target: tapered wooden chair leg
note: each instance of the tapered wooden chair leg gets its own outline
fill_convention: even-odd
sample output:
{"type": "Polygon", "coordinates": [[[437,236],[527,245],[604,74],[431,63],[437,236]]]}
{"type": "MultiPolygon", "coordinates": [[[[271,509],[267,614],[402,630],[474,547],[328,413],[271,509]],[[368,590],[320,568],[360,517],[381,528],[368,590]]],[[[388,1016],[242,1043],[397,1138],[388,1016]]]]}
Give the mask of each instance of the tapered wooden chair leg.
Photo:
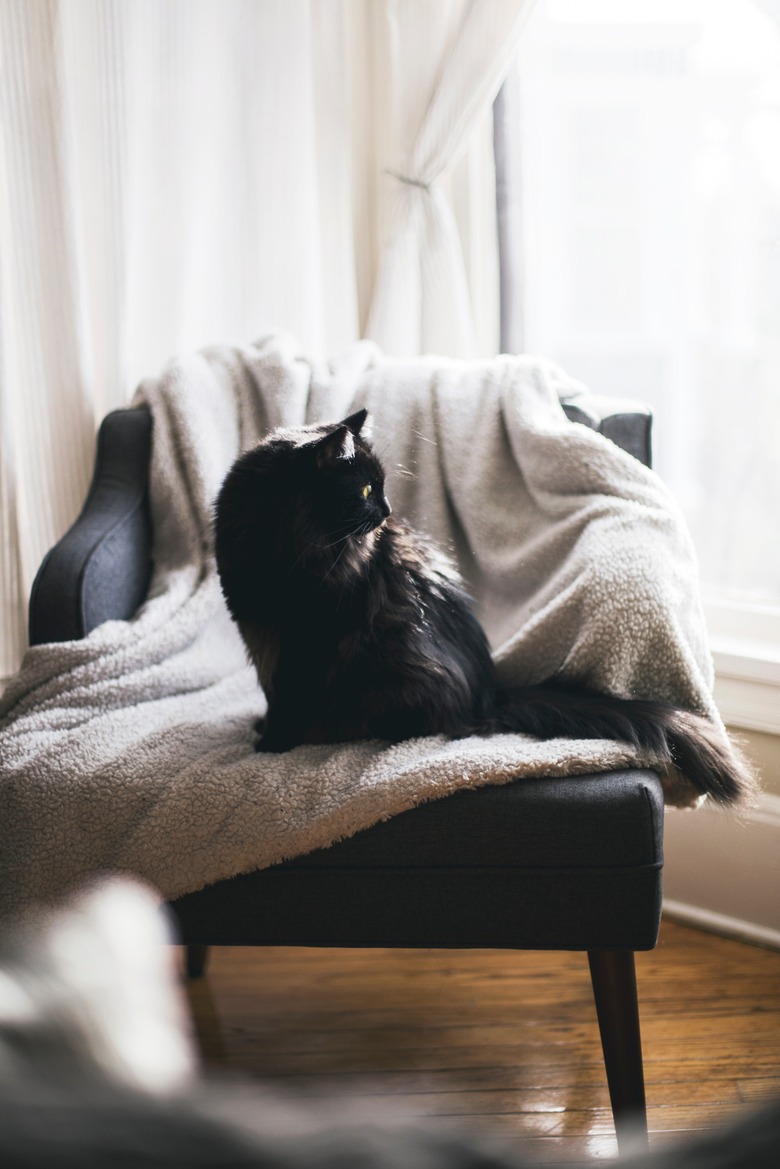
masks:
{"type": "Polygon", "coordinates": [[[207,945],[197,944],[188,944],[186,948],[185,968],[187,977],[191,979],[203,977],[208,959],[209,948],[207,945]]]}
{"type": "Polygon", "coordinates": [[[647,1117],[634,954],[631,950],[615,949],[590,951],[588,957],[613,1115],[620,1151],[627,1152],[647,1144],[647,1117]]]}

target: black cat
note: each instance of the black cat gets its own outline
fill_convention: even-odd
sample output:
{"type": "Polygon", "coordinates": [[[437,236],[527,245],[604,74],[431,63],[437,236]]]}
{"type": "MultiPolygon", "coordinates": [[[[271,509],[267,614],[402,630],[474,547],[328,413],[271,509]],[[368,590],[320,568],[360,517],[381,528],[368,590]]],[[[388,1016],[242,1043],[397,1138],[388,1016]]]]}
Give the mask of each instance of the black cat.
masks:
{"type": "Polygon", "coordinates": [[[442,734],[453,737],[500,732],[524,732],[543,738],[561,736],[623,740],[654,753],[662,765],[678,767],[696,788],[723,803],[738,801],[751,787],[750,769],[705,718],[660,702],[619,699],[549,682],[529,689],[500,689],[488,643],[455,570],[432,544],[390,513],[382,465],[361,432],[367,415],[363,409],[340,423],[277,431],[238,458],[221,487],[215,510],[216,561],[227,605],[240,630],[269,703],[257,750],[280,753],[299,745],[373,738],[397,741],[420,735],[442,734]]]}

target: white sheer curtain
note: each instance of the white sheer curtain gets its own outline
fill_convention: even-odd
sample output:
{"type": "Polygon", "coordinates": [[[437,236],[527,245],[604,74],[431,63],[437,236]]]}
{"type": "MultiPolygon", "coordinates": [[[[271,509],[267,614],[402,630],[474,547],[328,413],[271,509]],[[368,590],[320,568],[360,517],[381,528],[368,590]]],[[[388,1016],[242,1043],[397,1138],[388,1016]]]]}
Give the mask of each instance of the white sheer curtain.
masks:
{"type": "Polygon", "coordinates": [[[455,216],[440,179],[457,163],[477,125],[485,119],[517,47],[523,24],[534,0],[395,0],[387,6],[392,54],[387,106],[393,117],[394,156],[386,167],[396,186],[366,331],[388,351],[401,354],[432,352],[468,357],[479,353],[474,311],[455,216]]]}
{"type": "Polygon", "coordinates": [[[272,328],[287,327],[312,352],[328,353],[359,336],[369,314],[383,237],[380,213],[394,187],[401,198],[371,312],[372,332],[390,352],[475,350],[490,352],[498,335],[489,109],[530,0],[12,0],[0,1],[0,678],[14,672],[25,644],[26,600],[41,557],[73,520],[84,498],[92,463],[95,426],[106,411],[127,401],[141,377],[154,373],[177,351],[220,341],[246,342],[272,328]],[[425,183],[425,190],[384,174],[388,168],[425,183]]]}
{"type": "Polygon", "coordinates": [[[218,341],[248,341],[268,328],[287,326],[313,351],[338,347],[359,334],[351,203],[350,77],[351,5],[339,0],[1,0],[0,145],[0,420],[2,424],[2,637],[0,676],[13,672],[24,644],[25,603],[37,566],[46,550],[73,519],[86,492],[96,424],[106,411],[127,401],[140,377],[156,372],[175,351],[218,341]]]}

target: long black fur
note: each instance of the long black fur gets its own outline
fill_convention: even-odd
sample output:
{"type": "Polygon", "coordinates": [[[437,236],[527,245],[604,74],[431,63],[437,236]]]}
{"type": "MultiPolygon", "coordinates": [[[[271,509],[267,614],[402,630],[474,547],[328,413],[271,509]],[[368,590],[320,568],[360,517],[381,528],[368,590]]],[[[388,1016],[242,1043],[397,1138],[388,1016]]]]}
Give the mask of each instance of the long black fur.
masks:
{"type": "Polygon", "coordinates": [[[241,632],[268,699],[268,711],[257,750],[280,753],[298,745],[375,738],[397,741],[420,735],[443,734],[453,737],[500,732],[524,732],[540,737],[604,738],[625,741],[653,755],[660,767],[680,770],[697,790],[722,803],[736,803],[751,791],[752,779],[744,760],[705,718],[661,702],[615,698],[551,681],[537,688],[501,690],[487,640],[457,574],[433,544],[390,513],[382,464],[361,432],[367,415],[364,409],[340,423],[278,431],[239,458],[226,477],[215,506],[215,547],[218,570],[227,605],[241,632]]]}

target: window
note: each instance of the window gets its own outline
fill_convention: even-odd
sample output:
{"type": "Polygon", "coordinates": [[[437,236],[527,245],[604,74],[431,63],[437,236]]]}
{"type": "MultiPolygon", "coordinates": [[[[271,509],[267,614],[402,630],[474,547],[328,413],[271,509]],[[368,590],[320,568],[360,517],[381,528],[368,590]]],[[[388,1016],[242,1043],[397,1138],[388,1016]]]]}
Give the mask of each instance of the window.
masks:
{"type": "Polygon", "coordinates": [[[655,465],[683,506],[698,549],[704,590],[727,625],[729,613],[751,610],[767,635],[774,626],[780,650],[780,86],[780,0],[539,0],[525,30],[515,87],[519,104],[514,118],[518,162],[513,201],[519,204],[522,229],[510,260],[522,284],[522,348],[553,358],[597,392],[645,400],[655,413],[655,465]]]}

